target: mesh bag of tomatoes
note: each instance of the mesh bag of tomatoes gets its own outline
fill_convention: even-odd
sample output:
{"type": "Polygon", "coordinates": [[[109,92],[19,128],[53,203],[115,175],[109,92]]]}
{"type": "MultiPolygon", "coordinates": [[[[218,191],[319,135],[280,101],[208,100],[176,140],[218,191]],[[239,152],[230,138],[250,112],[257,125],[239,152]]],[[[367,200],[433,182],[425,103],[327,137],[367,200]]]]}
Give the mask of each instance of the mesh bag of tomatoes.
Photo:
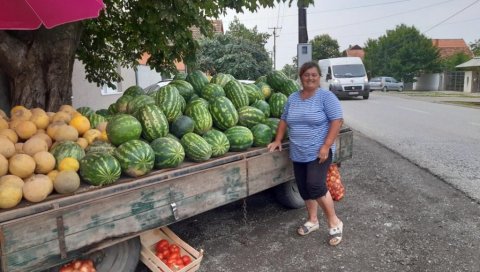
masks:
{"type": "Polygon", "coordinates": [[[60,268],[59,272],[96,272],[93,261],[89,259],[85,260],[75,260],[69,263],[64,265],[60,268]]]}
{"type": "Polygon", "coordinates": [[[190,255],[186,254],[182,255],[180,246],[175,243],[171,243],[166,239],[162,239],[156,243],[155,248],[155,255],[171,269],[171,270],[176,271],[180,270],[191,263],[192,259],[190,255]]]}

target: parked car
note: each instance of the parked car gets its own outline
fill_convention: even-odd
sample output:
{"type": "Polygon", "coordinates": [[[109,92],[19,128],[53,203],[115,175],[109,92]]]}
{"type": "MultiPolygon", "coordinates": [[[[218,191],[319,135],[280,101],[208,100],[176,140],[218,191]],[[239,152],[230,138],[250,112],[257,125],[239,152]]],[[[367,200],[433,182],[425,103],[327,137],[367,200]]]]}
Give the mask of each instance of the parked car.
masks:
{"type": "Polygon", "coordinates": [[[396,90],[400,92],[403,91],[404,87],[404,83],[402,82],[397,81],[395,78],[382,76],[383,77],[376,77],[372,78],[369,82],[370,88],[372,90],[381,90],[385,92],[388,91],[392,90],[396,90]]]}

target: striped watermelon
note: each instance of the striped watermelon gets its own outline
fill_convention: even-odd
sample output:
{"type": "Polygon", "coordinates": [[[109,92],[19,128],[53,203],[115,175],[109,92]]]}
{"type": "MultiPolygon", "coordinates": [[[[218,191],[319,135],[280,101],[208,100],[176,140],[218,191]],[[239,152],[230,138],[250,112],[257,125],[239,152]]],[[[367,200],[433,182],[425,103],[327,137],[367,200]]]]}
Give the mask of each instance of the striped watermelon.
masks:
{"type": "Polygon", "coordinates": [[[180,143],[180,139],[174,135],[170,133],[168,133],[165,137],[172,139],[180,143]]]}
{"type": "Polygon", "coordinates": [[[99,115],[104,116],[104,117],[110,115],[109,111],[107,110],[109,109],[98,109],[100,110],[96,110],[95,113],[99,115]]]}
{"type": "Polygon", "coordinates": [[[98,124],[102,123],[103,122],[107,121],[106,117],[103,116],[96,113],[94,113],[90,115],[89,114],[88,118],[90,122],[91,128],[96,128],[98,124]]]}
{"type": "Polygon", "coordinates": [[[185,110],[185,114],[193,119],[195,125],[194,130],[194,132],[200,135],[204,134],[206,132],[212,128],[213,121],[212,120],[212,116],[209,111],[207,106],[206,106],[200,101],[196,101],[194,102],[189,104],[185,110]]]}
{"type": "Polygon", "coordinates": [[[211,112],[213,122],[216,128],[220,129],[222,131],[234,126],[238,123],[238,114],[232,102],[226,97],[218,97],[211,101],[209,108],[210,114],[211,112]]]}
{"type": "Polygon", "coordinates": [[[110,143],[103,141],[96,140],[87,147],[86,146],[85,152],[87,155],[91,153],[96,153],[113,154],[114,150],[116,149],[116,147],[110,143]]]}
{"type": "Polygon", "coordinates": [[[250,105],[258,100],[265,100],[265,99],[261,90],[254,84],[244,84],[244,88],[247,93],[249,100],[249,105],[250,105]]]}
{"type": "Polygon", "coordinates": [[[200,96],[208,101],[209,101],[219,96],[225,96],[225,93],[222,87],[222,86],[219,85],[214,83],[209,83],[203,87],[201,91],[200,96]]]}
{"type": "Polygon", "coordinates": [[[279,91],[284,94],[288,97],[289,96],[293,93],[301,89],[301,88],[300,84],[296,81],[291,79],[288,79],[283,85],[281,89],[279,91]]]}
{"type": "Polygon", "coordinates": [[[122,169],[122,172],[132,177],[137,177],[142,176],[150,172],[153,168],[155,159],[155,155],[153,150],[151,146],[147,143],[141,140],[131,140],[121,144],[121,145],[117,147],[113,154],[114,156],[119,162],[122,169]]]}
{"type": "Polygon", "coordinates": [[[265,118],[266,118],[264,113],[261,110],[251,106],[244,106],[238,110],[238,114],[239,118],[238,125],[243,126],[250,128],[257,124],[264,122],[265,118]]]}
{"type": "Polygon", "coordinates": [[[142,137],[146,140],[150,142],[157,138],[166,136],[169,131],[169,126],[167,118],[158,106],[154,104],[149,104],[139,109],[136,115],[142,127],[142,137]]]}
{"type": "Polygon", "coordinates": [[[94,152],[87,155],[80,160],[80,166],[79,173],[83,180],[94,186],[99,186],[111,184],[118,180],[121,175],[121,167],[119,162],[113,155],[106,153],[94,152]]]}
{"type": "Polygon", "coordinates": [[[191,99],[192,95],[195,93],[194,90],[193,86],[188,82],[184,80],[176,80],[176,79],[172,81],[168,84],[174,86],[178,91],[181,96],[187,101],[191,99]]]}
{"type": "Polygon", "coordinates": [[[273,137],[272,129],[267,125],[263,124],[257,124],[251,128],[251,131],[253,135],[253,146],[260,147],[264,147],[266,146],[272,141],[273,137]]]}
{"type": "Polygon", "coordinates": [[[57,166],[64,158],[70,157],[74,158],[79,161],[81,159],[85,156],[85,152],[80,145],[75,142],[67,140],[68,141],[63,141],[55,143],[51,148],[49,152],[55,157],[56,163],[57,166]]]}
{"type": "Polygon", "coordinates": [[[171,133],[177,137],[180,138],[185,134],[189,132],[193,132],[195,127],[195,122],[191,117],[184,115],[178,117],[171,123],[170,128],[170,133],[171,133]]]}
{"type": "Polygon", "coordinates": [[[188,75],[184,72],[179,72],[174,76],[173,80],[185,80],[187,76],[188,75]]]}
{"type": "Polygon", "coordinates": [[[211,158],[212,153],[212,149],[208,142],[199,135],[194,133],[187,133],[182,137],[180,141],[184,149],[186,157],[192,161],[197,162],[201,162],[206,161],[211,158]]]}
{"type": "Polygon", "coordinates": [[[196,94],[200,95],[202,89],[205,85],[209,83],[209,80],[207,76],[202,71],[196,70],[195,71],[189,72],[186,78],[186,81],[190,83],[193,87],[194,90],[196,94]]]}
{"type": "Polygon", "coordinates": [[[276,70],[270,72],[266,75],[267,77],[267,82],[275,91],[279,92],[282,88],[286,81],[290,79],[281,71],[276,70]]]}
{"type": "Polygon", "coordinates": [[[163,112],[167,118],[168,122],[172,122],[176,118],[181,115],[181,108],[180,95],[178,91],[174,86],[169,84],[160,88],[156,95],[156,103],[163,112]]]}
{"type": "Polygon", "coordinates": [[[118,113],[118,112],[117,108],[116,103],[111,103],[113,104],[110,104],[107,110],[108,110],[109,115],[113,115],[118,113]]]}
{"type": "Polygon", "coordinates": [[[212,157],[218,157],[223,155],[229,151],[230,145],[229,141],[225,134],[218,130],[212,129],[207,132],[202,136],[212,148],[212,157]]]}
{"type": "Polygon", "coordinates": [[[214,76],[213,77],[210,82],[213,83],[217,84],[223,87],[224,87],[226,83],[227,83],[231,80],[235,78],[229,74],[219,73],[214,76]]]}
{"type": "Polygon", "coordinates": [[[92,114],[95,113],[93,109],[89,107],[85,106],[84,107],[80,107],[75,110],[84,116],[87,117],[92,114]]]}
{"type": "Polygon", "coordinates": [[[187,103],[186,102],[186,101],[184,97],[180,95],[179,99],[180,103],[180,110],[181,108],[180,112],[183,113],[185,111],[187,103]]]}
{"type": "Polygon", "coordinates": [[[184,161],[185,153],[181,143],[171,138],[165,137],[161,137],[163,138],[158,138],[151,142],[151,146],[154,152],[155,157],[154,168],[157,169],[170,168],[174,168],[178,166],[184,161]]]}
{"type": "Polygon", "coordinates": [[[257,84],[261,82],[267,83],[265,82],[267,82],[267,78],[266,75],[264,75],[259,77],[255,80],[255,84],[257,84]]]}
{"type": "Polygon", "coordinates": [[[273,93],[268,101],[268,102],[270,106],[270,113],[272,117],[280,118],[283,112],[285,105],[287,101],[287,96],[281,93],[273,93]]]}
{"type": "Polygon", "coordinates": [[[230,151],[244,151],[251,147],[253,143],[253,135],[251,131],[246,127],[242,126],[235,126],[228,129],[224,132],[228,139],[230,144],[230,151]]]}
{"type": "Polygon", "coordinates": [[[132,100],[128,101],[127,106],[127,113],[132,114],[133,114],[140,108],[146,105],[156,104],[155,103],[155,99],[147,95],[143,94],[141,95],[135,96],[132,100]]]}
{"type": "Polygon", "coordinates": [[[124,95],[117,99],[116,103],[116,107],[117,113],[127,113],[127,108],[128,104],[132,99],[133,101],[134,96],[126,95],[124,95]]]}
{"type": "Polygon", "coordinates": [[[123,92],[123,95],[127,95],[135,97],[136,96],[144,94],[144,92],[142,88],[138,86],[134,85],[129,87],[123,92]]]}
{"type": "Polygon", "coordinates": [[[264,122],[264,124],[268,125],[271,128],[273,137],[273,139],[276,135],[277,130],[280,120],[279,118],[275,118],[271,117],[273,118],[267,118],[264,122]]]}
{"type": "Polygon", "coordinates": [[[202,104],[207,107],[209,106],[209,102],[205,99],[198,96],[193,96],[188,102],[186,106],[186,108],[190,107],[193,104],[198,103],[202,104]]]}
{"type": "Polygon", "coordinates": [[[258,82],[260,83],[256,83],[257,87],[261,90],[263,94],[265,99],[269,99],[272,93],[272,89],[271,88],[267,83],[263,82],[258,82]]]}
{"type": "Polygon", "coordinates": [[[249,104],[249,100],[248,95],[245,89],[244,90],[243,84],[236,80],[231,80],[224,86],[224,90],[227,98],[229,98],[231,102],[232,102],[236,109],[238,109],[244,106],[248,106],[249,104]]]}
{"type": "Polygon", "coordinates": [[[261,110],[264,114],[266,119],[267,118],[270,116],[270,107],[268,103],[266,101],[262,100],[258,100],[251,105],[251,106],[261,110]]]}
{"type": "Polygon", "coordinates": [[[113,117],[108,123],[106,129],[107,136],[111,143],[117,146],[127,141],[135,139],[139,139],[142,132],[142,126],[140,122],[134,117],[130,115],[124,114],[118,114],[113,117]]]}

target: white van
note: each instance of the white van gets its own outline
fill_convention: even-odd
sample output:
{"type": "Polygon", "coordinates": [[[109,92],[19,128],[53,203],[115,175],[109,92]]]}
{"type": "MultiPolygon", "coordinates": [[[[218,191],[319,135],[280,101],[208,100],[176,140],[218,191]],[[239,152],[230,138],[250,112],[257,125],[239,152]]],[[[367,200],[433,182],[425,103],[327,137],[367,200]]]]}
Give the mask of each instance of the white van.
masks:
{"type": "Polygon", "coordinates": [[[342,57],[338,58],[320,59],[319,64],[321,71],[321,75],[320,84],[322,88],[331,90],[338,98],[354,97],[361,96],[365,99],[368,99],[370,90],[368,82],[368,79],[365,68],[362,61],[359,57],[342,57]]]}

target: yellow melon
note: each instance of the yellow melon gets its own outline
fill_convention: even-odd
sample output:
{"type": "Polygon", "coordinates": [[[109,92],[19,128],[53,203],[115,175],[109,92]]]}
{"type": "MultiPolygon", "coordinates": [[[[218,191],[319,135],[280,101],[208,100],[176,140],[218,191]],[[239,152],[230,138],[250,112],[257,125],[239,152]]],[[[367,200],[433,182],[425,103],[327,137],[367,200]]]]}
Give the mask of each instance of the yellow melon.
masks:
{"type": "Polygon", "coordinates": [[[76,171],[70,170],[66,170],[68,171],[60,171],[56,177],[53,183],[53,185],[55,189],[55,191],[61,194],[67,194],[75,192],[80,186],[80,178],[76,171]]]}
{"type": "Polygon", "coordinates": [[[55,167],[56,162],[55,158],[52,154],[47,151],[41,151],[33,155],[33,159],[35,160],[36,166],[34,172],[38,174],[47,174],[52,171],[55,167]]]}
{"type": "Polygon", "coordinates": [[[37,134],[33,135],[30,139],[38,138],[44,140],[47,144],[48,148],[50,148],[53,142],[51,138],[45,133],[38,133],[37,131],[37,134]]]}
{"type": "Polygon", "coordinates": [[[101,132],[99,130],[95,129],[90,129],[83,134],[83,138],[87,139],[88,143],[90,144],[94,141],[101,136],[101,132]]]}
{"type": "Polygon", "coordinates": [[[39,114],[46,114],[45,110],[44,110],[41,108],[37,107],[37,108],[30,109],[30,110],[32,114],[32,115],[39,114]]]}
{"type": "Polygon", "coordinates": [[[87,140],[88,139],[86,139],[82,137],[80,137],[76,142],[83,148],[81,149],[85,149],[87,148],[89,144],[87,140]]]}
{"type": "Polygon", "coordinates": [[[79,112],[77,111],[72,114],[72,119],[79,116],[84,116],[79,112]]]}
{"type": "Polygon", "coordinates": [[[54,182],[59,172],[58,170],[54,170],[50,171],[47,175],[50,179],[53,183],[54,182]]]}
{"type": "Polygon", "coordinates": [[[37,129],[44,129],[48,126],[50,121],[49,118],[45,112],[44,112],[37,111],[33,113],[31,118],[30,119],[37,127],[37,129]]]}
{"type": "Polygon", "coordinates": [[[16,142],[14,146],[15,146],[15,153],[18,154],[24,154],[23,147],[24,143],[20,142],[16,142]]]}
{"type": "Polygon", "coordinates": [[[30,121],[26,120],[28,121],[23,121],[19,122],[17,126],[15,127],[15,131],[19,137],[19,138],[24,140],[28,139],[32,136],[37,132],[37,128],[35,124],[31,121],[30,121]]]}
{"type": "Polygon", "coordinates": [[[55,134],[59,127],[66,126],[67,124],[65,122],[61,121],[57,121],[55,122],[51,122],[48,126],[46,132],[48,136],[52,139],[54,139],[55,134]]]}
{"type": "Polygon", "coordinates": [[[11,115],[11,119],[14,120],[21,120],[25,121],[30,119],[32,115],[31,111],[27,109],[20,109],[16,111],[11,115]]]}
{"type": "Polygon", "coordinates": [[[4,111],[0,109],[0,119],[4,119],[8,121],[9,119],[7,115],[4,111]]]}
{"type": "Polygon", "coordinates": [[[81,135],[83,134],[90,129],[90,122],[88,118],[84,116],[79,116],[72,118],[72,119],[69,124],[69,125],[75,127],[73,128],[77,129],[79,135],[81,135]]]}
{"type": "Polygon", "coordinates": [[[76,110],[73,106],[65,104],[63,105],[59,108],[59,111],[63,111],[69,113],[72,117],[73,115],[76,111],[76,110]]]}
{"type": "Polygon", "coordinates": [[[0,178],[0,186],[2,186],[4,184],[9,184],[17,186],[21,188],[23,187],[24,183],[24,181],[20,178],[14,175],[6,175],[1,177],[0,178]]]}
{"type": "Polygon", "coordinates": [[[14,106],[12,109],[11,107],[10,114],[12,116],[18,111],[23,110],[27,110],[27,108],[21,105],[18,105],[14,106]]]}
{"type": "Polygon", "coordinates": [[[8,161],[6,157],[1,154],[0,155],[0,178],[8,173],[8,161]]]}
{"type": "Polygon", "coordinates": [[[42,139],[37,136],[38,137],[33,137],[29,139],[23,144],[23,148],[22,149],[25,154],[32,156],[41,151],[48,151],[48,145],[46,141],[42,139]]]}
{"type": "Polygon", "coordinates": [[[9,160],[9,172],[12,174],[17,176],[21,178],[26,178],[33,174],[36,166],[35,160],[30,156],[25,154],[14,154],[9,160]]]}
{"type": "Polygon", "coordinates": [[[0,154],[7,158],[7,159],[11,157],[15,154],[15,147],[14,143],[10,141],[7,137],[3,136],[0,136],[0,154]]]}
{"type": "Polygon", "coordinates": [[[22,187],[17,186],[9,184],[5,184],[0,186],[0,208],[5,209],[12,208],[16,206],[21,202],[23,194],[22,187]]]}
{"type": "Polygon", "coordinates": [[[17,119],[13,119],[11,120],[10,120],[9,124],[9,128],[13,130],[15,130],[15,129],[21,121],[22,121],[24,120],[17,119]]]}
{"type": "Polygon", "coordinates": [[[5,129],[9,128],[9,124],[8,121],[0,117],[0,131],[1,129],[5,129]]]}
{"type": "Polygon", "coordinates": [[[67,125],[71,120],[72,116],[68,112],[62,111],[58,111],[60,112],[56,112],[52,118],[52,122],[61,121],[65,122],[67,125]]]}
{"type": "Polygon", "coordinates": [[[64,125],[66,126],[61,126],[57,129],[53,138],[56,141],[62,141],[66,140],[75,141],[78,139],[79,134],[77,130],[73,127],[69,125],[64,125]]]}
{"type": "Polygon", "coordinates": [[[23,193],[23,197],[27,200],[31,202],[39,202],[44,200],[53,190],[53,184],[49,177],[45,175],[41,174],[35,174],[24,180],[23,193]]]}
{"type": "Polygon", "coordinates": [[[102,132],[105,131],[106,131],[106,129],[108,122],[106,121],[102,122],[101,122],[97,124],[96,129],[97,129],[102,132]]]}
{"type": "Polygon", "coordinates": [[[53,121],[53,117],[55,114],[55,112],[46,112],[46,113],[49,118],[50,123],[54,122],[53,121]]]}
{"type": "Polygon", "coordinates": [[[12,129],[0,129],[0,136],[4,136],[8,138],[12,143],[17,143],[18,141],[18,136],[14,130],[12,129]]]}
{"type": "Polygon", "coordinates": [[[70,170],[77,171],[79,170],[79,163],[77,159],[71,157],[67,157],[63,159],[58,163],[58,170],[61,171],[66,171],[70,170]]]}

